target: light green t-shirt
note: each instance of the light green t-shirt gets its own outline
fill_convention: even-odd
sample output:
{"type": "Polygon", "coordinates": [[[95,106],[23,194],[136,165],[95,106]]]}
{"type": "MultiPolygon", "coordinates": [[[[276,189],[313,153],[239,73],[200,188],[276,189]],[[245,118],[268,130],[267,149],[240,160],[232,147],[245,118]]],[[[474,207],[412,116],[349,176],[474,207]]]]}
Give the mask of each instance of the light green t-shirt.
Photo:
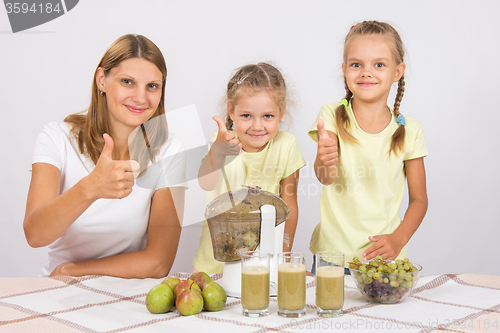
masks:
{"type": "MultiPolygon", "coordinates": [[[[311,238],[310,249],[313,254],[319,251],[332,250],[344,252],[346,265],[355,257],[362,259],[362,253],[373,243],[369,241],[368,236],[392,233],[402,222],[399,211],[406,187],[406,176],[403,161],[427,156],[427,150],[421,123],[410,117],[406,116],[404,152],[388,154],[392,137],[398,126],[395,115],[388,126],[378,134],[370,134],[363,131],[357,123],[350,105],[346,108],[350,121],[349,132],[358,140],[360,144],[346,143],[339,137],[335,120],[335,110],[340,103],[332,103],[323,105],[318,116],[309,131],[309,136],[317,143],[317,121],[323,119],[326,130],[337,134],[339,144],[339,160],[337,164],[337,178],[334,183],[328,186],[323,186],[320,201],[320,222],[316,227],[311,238]]],[[[398,258],[406,258],[406,245],[400,253],[398,258]]]]}
{"type": "MultiPolygon", "coordinates": [[[[304,166],[305,162],[295,137],[290,133],[279,131],[275,138],[269,141],[265,148],[261,152],[248,153],[243,151],[236,158],[232,157],[226,157],[225,172],[227,176],[231,191],[235,191],[240,190],[242,185],[254,186],[258,186],[267,191],[279,195],[280,193],[280,182],[304,166]]],[[[203,271],[210,274],[223,272],[224,263],[214,259],[212,244],[206,219],[203,223],[202,234],[200,238],[200,244],[195,254],[193,261],[193,266],[199,271],[203,271]]],[[[207,197],[207,204],[209,203],[219,195],[227,192],[227,186],[222,178],[215,190],[208,192],[207,197]]],[[[212,139],[214,142],[217,132],[212,139]]]]}

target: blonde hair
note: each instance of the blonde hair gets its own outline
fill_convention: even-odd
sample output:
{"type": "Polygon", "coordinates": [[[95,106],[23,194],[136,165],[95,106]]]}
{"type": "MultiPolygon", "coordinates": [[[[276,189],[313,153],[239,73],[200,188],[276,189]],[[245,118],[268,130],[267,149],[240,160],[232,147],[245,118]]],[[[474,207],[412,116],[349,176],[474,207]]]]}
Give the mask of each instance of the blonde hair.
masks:
{"type": "Polygon", "coordinates": [[[286,83],[280,71],[272,65],[264,62],[246,65],[237,69],[227,85],[227,89],[225,102],[231,106],[228,108],[225,121],[226,127],[229,131],[233,129],[233,122],[229,115],[234,111],[234,107],[237,103],[239,97],[249,89],[255,92],[264,90],[269,92],[270,96],[274,98],[279,108],[281,114],[288,115],[287,111],[289,102],[286,83]]]}
{"type": "Polygon", "coordinates": [[[89,108],[84,112],[67,116],[64,120],[72,125],[72,132],[77,140],[80,152],[90,158],[96,164],[104,146],[103,133],[110,133],[110,118],[105,94],[101,94],[96,82],[96,76],[99,68],[103,69],[104,75],[108,75],[110,70],[118,66],[122,61],[133,58],[142,58],[154,64],[162,72],[162,91],[159,104],[151,119],[158,116],[157,121],[151,121],[141,124],[141,128],[131,142],[129,150],[130,158],[138,161],[141,167],[141,176],[145,171],[149,161],[154,162],[154,158],[159,152],[160,148],[167,139],[168,135],[166,119],[162,116],[165,112],[164,104],[165,86],[167,71],[166,65],[163,55],[157,46],[147,38],[141,35],[127,34],[117,39],[106,51],[95,71],[92,84],[91,101],[89,108]],[[143,149],[145,145],[148,149],[143,149]]]}
{"type": "MultiPolygon", "coordinates": [[[[347,51],[350,40],[355,36],[379,35],[385,37],[391,50],[397,66],[404,62],[404,56],[405,52],[403,43],[399,34],[392,26],[387,23],[375,21],[365,21],[352,26],[345,39],[344,46],[344,63],[347,63],[347,51]]],[[[347,114],[345,106],[341,104],[337,108],[335,113],[337,128],[340,137],[347,142],[358,143],[357,139],[350,134],[347,129],[349,125],[350,120],[347,114]]],[[[399,125],[397,129],[392,136],[391,146],[388,154],[392,152],[396,154],[404,149],[405,129],[404,125],[399,125]]],[[[405,89],[404,75],[398,80],[398,86],[393,109],[394,115],[397,117],[400,113],[399,108],[405,89]]],[[[346,92],[345,99],[349,102],[353,95],[348,86],[345,77],[344,82],[346,92]]]]}

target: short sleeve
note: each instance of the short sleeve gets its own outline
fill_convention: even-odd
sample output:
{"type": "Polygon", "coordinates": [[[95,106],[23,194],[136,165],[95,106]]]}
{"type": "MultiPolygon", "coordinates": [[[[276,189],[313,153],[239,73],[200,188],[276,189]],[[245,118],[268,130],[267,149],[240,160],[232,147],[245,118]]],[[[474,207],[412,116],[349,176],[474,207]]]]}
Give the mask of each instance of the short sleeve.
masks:
{"type": "Polygon", "coordinates": [[[334,133],[338,136],[338,132],[335,120],[335,115],[334,110],[340,103],[329,103],[322,106],[319,113],[311,127],[308,133],[311,138],[316,142],[318,142],[317,128],[318,120],[322,119],[324,123],[325,129],[334,133]]]}
{"type": "Polygon", "coordinates": [[[292,174],[306,165],[306,163],[304,159],[297,141],[290,133],[290,135],[294,139],[292,140],[288,150],[287,166],[283,175],[283,179],[286,178],[292,174]]]}
{"type": "Polygon", "coordinates": [[[63,155],[65,141],[63,132],[62,132],[57,128],[58,124],[54,122],[46,125],[44,127],[37,137],[35,144],[32,164],[37,163],[45,163],[53,165],[61,170],[64,164],[64,153],[63,155]]]}
{"type": "Polygon", "coordinates": [[[404,159],[404,160],[408,160],[428,156],[428,151],[426,145],[422,124],[416,120],[412,120],[412,124],[410,135],[407,137],[410,141],[411,146],[404,159]]]}

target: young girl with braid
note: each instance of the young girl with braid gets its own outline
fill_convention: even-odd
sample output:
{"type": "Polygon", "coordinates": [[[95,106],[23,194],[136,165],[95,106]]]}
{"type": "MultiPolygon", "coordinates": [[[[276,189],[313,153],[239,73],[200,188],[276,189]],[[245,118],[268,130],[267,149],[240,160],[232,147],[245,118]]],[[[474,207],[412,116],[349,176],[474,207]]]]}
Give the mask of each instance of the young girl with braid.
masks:
{"type": "Polygon", "coordinates": [[[321,218],[312,235],[310,249],[313,254],[326,250],[337,250],[345,253],[346,264],[355,257],[367,260],[379,255],[388,260],[406,257],[406,245],[423,220],[428,206],[425,171],[423,157],[428,155],[421,123],[410,117],[400,113],[400,105],[404,92],[404,50],[402,41],[396,30],[390,24],[375,21],[365,22],[352,26],[345,39],[342,69],[344,76],[346,94],[340,103],[323,104],[318,116],[309,132],[309,136],[318,143],[317,154],[314,167],[317,178],[323,185],[320,202],[321,218]],[[403,219],[399,216],[399,210],[408,181],[409,204],[403,219]],[[395,102],[392,109],[386,104],[393,82],[398,84],[395,102]]]}
{"type": "MultiPolygon", "coordinates": [[[[238,69],[228,83],[226,96],[227,114],[225,123],[220,117],[213,116],[218,125],[218,130],[212,137],[212,145],[199,170],[199,185],[208,192],[207,203],[228,190],[222,173],[224,169],[231,192],[240,190],[242,185],[258,186],[264,190],[280,196],[287,204],[291,212],[289,219],[285,222],[283,251],[290,251],[293,243],[298,217],[297,192],[299,176],[299,169],[306,165],[295,137],[291,134],[280,130],[279,125],[284,116],[287,116],[287,104],[289,97],[283,76],[278,69],[267,63],[245,65],[238,69]]],[[[203,271],[207,273],[223,273],[224,263],[214,260],[212,245],[207,222],[204,220],[200,244],[194,258],[192,271],[203,271]]]]}

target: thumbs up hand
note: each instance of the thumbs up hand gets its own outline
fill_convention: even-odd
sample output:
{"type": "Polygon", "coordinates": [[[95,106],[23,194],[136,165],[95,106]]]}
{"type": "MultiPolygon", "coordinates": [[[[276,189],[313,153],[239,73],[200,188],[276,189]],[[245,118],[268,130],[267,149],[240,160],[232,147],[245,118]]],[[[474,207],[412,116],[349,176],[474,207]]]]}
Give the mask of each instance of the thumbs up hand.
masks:
{"type": "Polygon", "coordinates": [[[105,144],[103,149],[94,169],[89,175],[89,179],[90,193],[94,199],[104,198],[109,199],[120,199],[126,197],[130,194],[139,170],[139,163],[133,160],[113,160],[112,155],[114,144],[113,140],[106,132],[103,136],[105,144]]]}
{"type": "Polygon", "coordinates": [[[317,157],[321,162],[325,166],[330,166],[335,165],[338,161],[338,151],[337,138],[335,135],[332,139],[324,127],[324,121],[320,118],[317,125],[318,133],[318,146],[317,157]]]}
{"type": "Polygon", "coordinates": [[[228,131],[222,119],[218,116],[214,116],[213,120],[217,122],[218,126],[218,134],[213,146],[212,145],[212,150],[215,155],[222,156],[237,155],[241,152],[242,145],[239,139],[235,137],[234,133],[228,131]]]}

